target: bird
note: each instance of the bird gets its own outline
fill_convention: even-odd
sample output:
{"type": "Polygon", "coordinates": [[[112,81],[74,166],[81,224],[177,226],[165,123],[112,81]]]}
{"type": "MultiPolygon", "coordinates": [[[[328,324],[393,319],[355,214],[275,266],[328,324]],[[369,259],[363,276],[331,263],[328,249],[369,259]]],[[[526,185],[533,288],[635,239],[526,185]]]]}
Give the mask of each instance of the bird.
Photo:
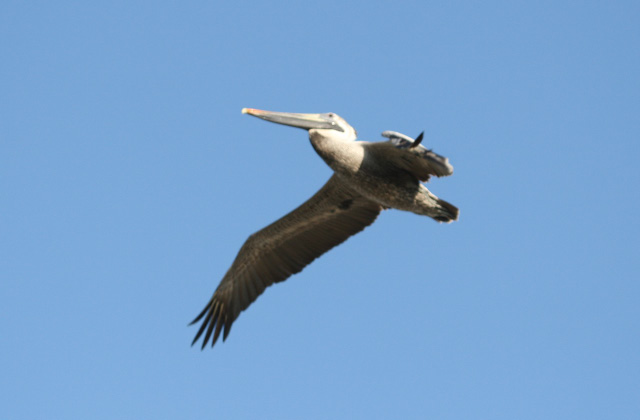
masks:
{"type": "Polygon", "coordinates": [[[310,199],[280,219],[249,236],[203,310],[189,325],[202,321],[191,346],[204,334],[202,350],[210,340],[213,348],[223,330],[223,342],[227,339],[233,323],[269,286],[282,281],[301,271],[314,260],[372,224],[383,209],[393,208],[427,216],[438,222],[448,223],[458,219],[458,208],[432,194],[421,182],[429,180],[431,176],[441,177],[453,174],[453,168],[447,159],[421,145],[425,132],[415,138],[393,131],[384,131],[381,135],[389,140],[378,142],[357,141],[357,131],[341,117],[334,113],[309,114],[267,111],[244,107],[241,112],[271,122],[307,130],[311,144],[315,151],[333,171],[333,175],[310,199]]]}

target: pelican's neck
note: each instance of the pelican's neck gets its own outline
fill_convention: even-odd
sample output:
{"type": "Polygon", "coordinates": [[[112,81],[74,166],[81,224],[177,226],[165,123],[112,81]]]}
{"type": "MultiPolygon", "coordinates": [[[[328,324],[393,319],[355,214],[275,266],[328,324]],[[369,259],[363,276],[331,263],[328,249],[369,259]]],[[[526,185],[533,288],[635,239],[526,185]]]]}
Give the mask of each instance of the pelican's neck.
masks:
{"type": "Polygon", "coordinates": [[[335,171],[339,173],[354,173],[360,168],[364,155],[364,151],[361,142],[354,141],[356,137],[355,132],[340,132],[335,130],[315,129],[310,129],[309,134],[311,143],[318,155],[335,171]]]}

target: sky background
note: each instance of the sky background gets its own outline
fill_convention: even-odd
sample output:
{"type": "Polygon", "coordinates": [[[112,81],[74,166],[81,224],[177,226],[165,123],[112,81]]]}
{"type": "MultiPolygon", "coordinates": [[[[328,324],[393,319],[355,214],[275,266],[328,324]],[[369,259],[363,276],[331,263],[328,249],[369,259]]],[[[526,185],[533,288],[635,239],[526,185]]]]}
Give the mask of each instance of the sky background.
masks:
{"type": "Polygon", "coordinates": [[[640,414],[640,170],[640,2],[580,1],[429,2],[419,1],[227,2],[203,1],[21,2],[6,0],[0,4],[0,406],[1,419],[188,419],[193,418],[362,419],[637,419],[640,414]],[[189,345],[198,328],[186,326],[205,305],[247,236],[303,203],[332,173],[311,148],[304,132],[240,114],[242,107],[294,112],[337,112],[359,131],[359,139],[377,141],[385,129],[415,135],[425,130],[425,145],[450,158],[455,175],[429,182],[430,191],[461,208],[460,221],[447,225],[401,211],[384,211],[376,223],[283,283],[270,288],[237,320],[227,341],[204,351],[189,345]]]}

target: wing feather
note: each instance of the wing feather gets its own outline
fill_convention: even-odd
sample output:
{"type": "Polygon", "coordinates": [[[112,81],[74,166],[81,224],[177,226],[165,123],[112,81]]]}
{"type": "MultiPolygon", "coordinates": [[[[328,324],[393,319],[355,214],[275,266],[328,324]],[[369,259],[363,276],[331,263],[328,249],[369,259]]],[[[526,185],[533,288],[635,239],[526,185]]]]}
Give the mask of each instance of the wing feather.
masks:
{"type": "Polygon", "coordinates": [[[386,142],[371,143],[368,145],[372,151],[382,154],[385,160],[392,163],[396,166],[409,172],[422,181],[428,181],[431,175],[439,177],[444,176],[450,176],[453,172],[453,168],[446,157],[441,156],[431,150],[426,148],[420,144],[416,144],[410,137],[400,133],[392,131],[386,131],[381,134],[390,140],[386,142]]]}
{"type": "Polygon", "coordinates": [[[381,206],[359,195],[340,180],[337,175],[333,175],[317,193],[299,207],[277,221],[250,236],[244,244],[205,308],[191,324],[204,320],[192,344],[196,342],[206,329],[202,347],[203,349],[213,334],[212,347],[217,340],[222,328],[224,342],[235,320],[269,285],[286,280],[290,276],[299,272],[315,259],[373,223],[381,210],[381,206]]]}

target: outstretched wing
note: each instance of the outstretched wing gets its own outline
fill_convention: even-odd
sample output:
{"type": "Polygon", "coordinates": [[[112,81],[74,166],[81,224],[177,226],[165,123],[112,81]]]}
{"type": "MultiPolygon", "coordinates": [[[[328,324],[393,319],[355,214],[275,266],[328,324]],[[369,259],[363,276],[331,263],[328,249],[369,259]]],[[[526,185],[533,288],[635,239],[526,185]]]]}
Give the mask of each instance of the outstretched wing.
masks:
{"type": "Polygon", "coordinates": [[[431,175],[439,177],[453,174],[453,168],[446,157],[441,156],[419,144],[415,145],[413,139],[403,134],[392,131],[385,131],[381,135],[390,139],[386,142],[370,143],[369,147],[376,152],[383,155],[385,160],[404,170],[408,171],[421,181],[428,181],[431,175]]]}
{"type": "Polygon", "coordinates": [[[291,275],[299,272],[315,259],[373,223],[382,208],[380,205],[362,197],[344,184],[337,175],[333,175],[325,185],[312,197],[296,209],[279,220],[250,236],[241,248],[236,258],[203,311],[193,320],[191,325],[203,319],[202,324],[193,341],[192,346],[206,330],[202,346],[204,349],[213,332],[212,347],[224,326],[223,342],[228,335],[233,322],[266,288],[274,283],[286,280],[291,275]]]}

